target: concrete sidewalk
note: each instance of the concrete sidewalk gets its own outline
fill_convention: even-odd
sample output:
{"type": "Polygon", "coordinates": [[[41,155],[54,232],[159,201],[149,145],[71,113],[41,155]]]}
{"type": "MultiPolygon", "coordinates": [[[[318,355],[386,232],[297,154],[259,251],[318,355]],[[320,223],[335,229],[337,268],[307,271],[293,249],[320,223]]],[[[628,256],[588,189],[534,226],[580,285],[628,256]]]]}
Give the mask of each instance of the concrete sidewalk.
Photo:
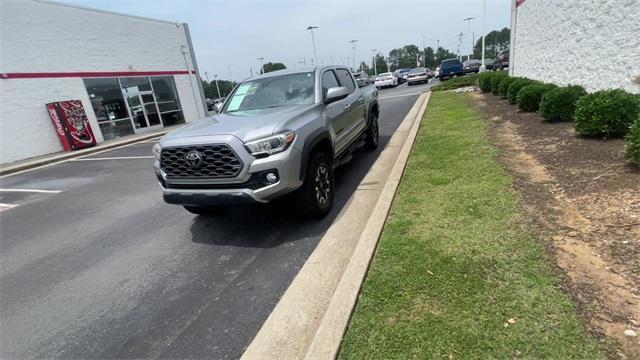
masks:
{"type": "Polygon", "coordinates": [[[173,126],[141,134],[133,135],[105,141],[93,147],[72,151],[54,153],[9,163],[0,164],[0,176],[7,175],[53,163],[60,162],[68,159],[91,154],[110,149],[161,136],[174,129],[180,126],[173,126]]]}
{"type": "Polygon", "coordinates": [[[349,205],[345,207],[323,237],[243,355],[242,359],[326,359],[335,357],[365,276],[383,227],[429,99],[430,92],[420,96],[372,167],[361,182],[349,201],[349,205]]]}

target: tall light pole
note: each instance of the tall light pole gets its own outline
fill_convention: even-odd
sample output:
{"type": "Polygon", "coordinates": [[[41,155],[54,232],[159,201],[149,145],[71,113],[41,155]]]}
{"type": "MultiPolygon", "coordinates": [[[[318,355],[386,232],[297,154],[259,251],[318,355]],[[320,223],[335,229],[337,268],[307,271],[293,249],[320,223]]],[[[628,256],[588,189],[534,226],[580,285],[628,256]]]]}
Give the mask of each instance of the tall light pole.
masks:
{"type": "Polygon", "coordinates": [[[217,80],[218,75],[216,74],[215,73],[214,77],[216,85],[218,97],[218,99],[221,98],[220,93],[219,87],[218,84],[218,78],[217,80]]]}
{"type": "Polygon", "coordinates": [[[486,71],[485,60],[485,41],[486,35],[485,31],[486,19],[486,0],[483,0],[483,8],[482,29],[482,63],[480,68],[480,72],[482,72],[486,71]]]}
{"type": "Polygon", "coordinates": [[[263,57],[260,57],[256,59],[259,60],[261,64],[261,74],[264,74],[264,66],[263,62],[264,58],[263,57]]]}
{"type": "Polygon", "coordinates": [[[356,71],[356,65],[355,67],[356,61],[356,44],[358,40],[354,39],[349,42],[352,43],[353,57],[353,71],[356,71]]]}
{"type": "Polygon", "coordinates": [[[426,67],[426,41],[425,36],[423,33],[422,38],[423,49],[424,53],[423,66],[426,67]]]}
{"type": "Polygon", "coordinates": [[[377,66],[376,57],[378,50],[379,49],[372,49],[372,52],[374,52],[373,59],[374,70],[374,74],[377,78],[377,66]]]}
{"type": "MultiPolygon", "coordinates": [[[[473,17],[468,17],[470,18],[466,18],[463,20],[468,22],[468,34],[471,33],[471,28],[470,21],[476,18],[473,17]]],[[[474,47],[473,40],[475,39],[472,39],[471,53],[472,51],[473,53],[473,45],[474,47]]],[[[468,60],[470,60],[470,55],[469,53],[467,61],[468,60]]]]}
{"type": "Polygon", "coordinates": [[[461,61],[460,49],[462,41],[462,38],[464,34],[461,31],[458,35],[458,39],[457,52],[457,56],[461,61]]]}
{"type": "Polygon", "coordinates": [[[232,65],[228,65],[228,73],[229,79],[233,84],[231,69],[232,65]]]}
{"type": "Polygon", "coordinates": [[[209,72],[205,71],[205,77],[207,81],[207,83],[210,83],[208,75],[208,73],[209,72]]]}
{"type": "Polygon", "coordinates": [[[308,30],[310,31],[312,41],[314,58],[313,59],[315,64],[317,64],[317,55],[315,41],[314,35],[314,31],[312,30],[319,28],[316,26],[308,26],[307,29],[308,30]]]}

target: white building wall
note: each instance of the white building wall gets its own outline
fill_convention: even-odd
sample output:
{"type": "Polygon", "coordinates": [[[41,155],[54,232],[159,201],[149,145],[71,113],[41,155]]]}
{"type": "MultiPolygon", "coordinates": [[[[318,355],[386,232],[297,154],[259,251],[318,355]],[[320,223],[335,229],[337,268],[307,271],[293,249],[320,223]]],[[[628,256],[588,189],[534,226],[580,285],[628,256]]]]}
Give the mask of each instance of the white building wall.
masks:
{"type": "Polygon", "coordinates": [[[640,93],[640,85],[632,81],[636,76],[640,76],[640,0],[525,0],[516,10],[512,19],[512,36],[510,56],[510,73],[517,76],[522,76],[559,85],[577,84],[583,86],[589,91],[617,88],[621,88],[634,93],[640,93]]]}
{"type": "MultiPolygon", "coordinates": [[[[182,71],[193,70],[193,64],[185,62],[185,56],[182,51],[189,48],[184,24],[142,18],[36,0],[1,0],[0,5],[0,73],[124,72],[165,71],[182,71]]],[[[75,99],[81,100],[98,141],[103,141],[82,78],[50,78],[24,79],[0,78],[0,164],[63,150],[45,108],[45,103],[75,99]]],[[[198,77],[194,75],[173,75],[186,122],[204,117],[203,101],[197,87],[198,77]]]]}
{"type": "Polygon", "coordinates": [[[0,80],[0,163],[9,162],[55,152],[63,150],[47,111],[45,104],[61,100],[76,99],[81,99],[97,141],[101,142],[103,139],[97,130],[98,125],[83,82],[81,78],[57,78],[55,79],[28,79],[0,80]]]}

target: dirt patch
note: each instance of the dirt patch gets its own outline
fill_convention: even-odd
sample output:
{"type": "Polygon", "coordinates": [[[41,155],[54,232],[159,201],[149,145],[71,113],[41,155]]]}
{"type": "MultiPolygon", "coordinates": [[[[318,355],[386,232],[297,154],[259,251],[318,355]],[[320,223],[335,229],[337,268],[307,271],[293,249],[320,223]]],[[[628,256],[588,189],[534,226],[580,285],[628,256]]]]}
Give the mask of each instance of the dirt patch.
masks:
{"type": "Polygon", "coordinates": [[[545,123],[537,113],[521,113],[513,106],[495,96],[475,93],[471,95],[476,109],[487,115],[490,139],[501,149],[500,159],[513,175],[515,186],[522,198],[521,205],[530,220],[531,229],[543,239],[559,265],[568,274],[565,289],[579,304],[592,331],[612,337],[621,345],[620,357],[640,358],[640,336],[626,336],[630,329],[640,335],[640,172],[624,159],[624,141],[587,139],[576,135],[571,123],[545,123]]]}

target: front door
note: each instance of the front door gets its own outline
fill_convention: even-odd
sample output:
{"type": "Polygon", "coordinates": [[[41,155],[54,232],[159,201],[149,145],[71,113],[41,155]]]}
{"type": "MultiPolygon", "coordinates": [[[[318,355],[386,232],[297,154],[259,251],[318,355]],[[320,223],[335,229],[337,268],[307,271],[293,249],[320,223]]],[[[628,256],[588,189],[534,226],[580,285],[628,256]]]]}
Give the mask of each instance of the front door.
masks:
{"type": "Polygon", "coordinates": [[[135,132],[138,133],[154,129],[161,128],[162,124],[156,104],[153,92],[149,91],[144,91],[146,92],[126,93],[125,95],[134,126],[135,132]]]}

